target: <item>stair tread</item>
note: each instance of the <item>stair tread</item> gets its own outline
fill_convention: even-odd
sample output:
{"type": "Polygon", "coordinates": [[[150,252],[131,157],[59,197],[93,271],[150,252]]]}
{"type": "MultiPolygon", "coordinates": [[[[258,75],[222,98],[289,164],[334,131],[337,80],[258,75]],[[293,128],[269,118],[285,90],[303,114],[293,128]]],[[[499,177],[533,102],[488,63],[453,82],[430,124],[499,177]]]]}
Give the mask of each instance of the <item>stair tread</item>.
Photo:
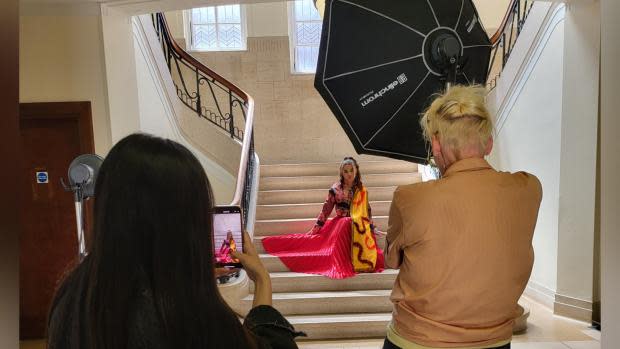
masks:
{"type": "MultiPolygon", "coordinates": [[[[331,175],[320,175],[298,176],[293,175],[291,176],[265,176],[260,179],[267,179],[265,178],[274,179],[279,179],[302,178],[319,178],[323,179],[328,178],[333,178],[335,183],[337,180],[337,176],[331,175]]],[[[404,175],[419,176],[419,173],[415,172],[393,172],[389,173],[377,173],[365,174],[364,177],[370,177],[379,176],[383,177],[385,176],[404,175]]]]}
{"type": "MultiPolygon", "coordinates": [[[[292,272],[271,272],[270,274],[271,278],[282,278],[280,279],[289,278],[311,277],[322,278],[326,278],[321,275],[311,274],[292,272]]],[[[370,278],[375,277],[378,275],[397,275],[399,271],[396,269],[386,269],[382,272],[376,273],[362,273],[358,274],[350,279],[361,278],[370,278]]]]}
{"type": "MultiPolygon", "coordinates": [[[[323,204],[323,202],[316,202],[312,203],[308,203],[290,204],[264,204],[258,205],[256,206],[263,207],[293,207],[291,208],[297,207],[301,207],[317,205],[323,204]]],[[[370,205],[384,203],[391,203],[391,201],[389,200],[378,200],[376,201],[369,201],[370,205]]]]}
{"type": "MultiPolygon", "coordinates": [[[[325,189],[281,189],[267,190],[263,190],[259,191],[259,196],[261,193],[286,192],[307,192],[312,191],[321,192],[325,192],[329,189],[327,188],[325,189]]],[[[382,186],[378,187],[367,187],[368,192],[372,192],[374,190],[390,189],[394,189],[398,186],[382,186]]]]}
{"type": "Polygon", "coordinates": [[[279,257],[272,255],[268,253],[259,253],[258,255],[260,259],[273,258],[279,258],[279,257]]]}
{"type": "MultiPolygon", "coordinates": [[[[348,291],[323,291],[301,292],[289,292],[273,293],[273,300],[300,300],[307,299],[309,300],[314,299],[337,298],[364,297],[374,297],[378,296],[383,297],[389,297],[391,293],[391,290],[386,289],[382,290],[370,290],[348,291]]],[[[254,299],[254,295],[250,294],[242,300],[250,301],[254,299]]]]}
{"type": "Polygon", "coordinates": [[[293,325],[300,324],[314,324],[337,323],[358,323],[363,321],[370,322],[389,322],[392,318],[392,312],[388,313],[365,313],[343,314],[332,314],[310,315],[291,315],[287,316],[287,320],[293,325]]]}
{"type": "MultiPolygon", "coordinates": [[[[329,161],[327,162],[320,162],[298,163],[292,163],[270,164],[261,164],[261,168],[265,167],[290,166],[302,166],[325,165],[335,165],[337,168],[341,162],[337,161],[329,161]]],[[[368,160],[358,161],[358,165],[369,164],[383,163],[402,164],[410,164],[414,165],[416,164],[401,160],[391,160],[385,159],[387,160],[368,160]]]]}
{"type": "MultiPolygon", "coordinates": [[[[312,218],[299,218],[279,219],[274,219],[260,220],[256,220],[257,224],[259,222],[263,223],[274,222],[286,222],[307,221],[316,221],[316,217],[312,218]]],[[[373,220],[379,218],[388,218],[388,216],[374,216],[373,214],[373,220]]]]}
{"type": "MultiPolygon", "coordinates": [[[[328,189],[332,184],[338,180],[337,176],[332,175],[328,176],[283,176],[261,177],[259,186],[259,190],[264,191],[270,190],[303,189],[328,189]]],[[[370,187],[380,187],[413,184],[421,181],[421,175],[417,172],[392,172],[394,173],[368,174],[364,174],[364,183],[370,187]]]]}
{"type": "Polygon", "coordinates": [[[258,255],[260,259],[279,259],[279,257],[268,253],[259,253],[258,255]]]}

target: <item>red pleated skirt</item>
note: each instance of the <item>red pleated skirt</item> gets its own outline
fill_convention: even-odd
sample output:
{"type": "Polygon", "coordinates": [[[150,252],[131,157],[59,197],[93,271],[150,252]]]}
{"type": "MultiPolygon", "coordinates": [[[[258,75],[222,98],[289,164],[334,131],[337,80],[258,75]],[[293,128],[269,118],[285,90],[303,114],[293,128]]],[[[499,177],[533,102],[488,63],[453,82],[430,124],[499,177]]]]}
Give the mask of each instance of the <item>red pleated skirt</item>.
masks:
{"type": "MultiPolygon", "coordinates": [[[[327,222],[317,234],[294,234],[266,237],[262,242],[266,252],[276,256],[293,272],[317,274],[336,279],[348,278],[356,275],[351,260],[351,217],[336,217],[327,222]]],[[[384,268],[384,260],[383,251],[377,247],[378,254],[375,272],[381,272],[384,268]]]]}

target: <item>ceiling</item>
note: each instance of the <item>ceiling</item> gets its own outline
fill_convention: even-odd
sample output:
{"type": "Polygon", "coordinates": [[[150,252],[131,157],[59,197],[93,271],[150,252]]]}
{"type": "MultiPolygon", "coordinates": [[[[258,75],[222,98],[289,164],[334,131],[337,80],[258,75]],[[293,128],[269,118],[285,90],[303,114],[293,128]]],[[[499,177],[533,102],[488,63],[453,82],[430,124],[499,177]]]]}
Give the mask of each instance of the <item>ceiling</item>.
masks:
{"type": "Polygon", "coordinates": [[[20,10],[22,14],[55,13],[65,12],[72,13],[90,13],[94,11],[100,11],[101,5],[122,11],[132,15],[192,8],[196,7],[228,4],[272,2],[277,1],[287,1],[285,0],[20,0],[20,10]]]}
{"type": "MultiPolygon", "coordinates": [[[[132,14],[153,13],[151,12],[178,10],[209,5],[218,5],[230,3],[252,3],[282,1],[287,0],[20,0],[22,9],[22,13],[43,12],[59,12],[63,11],[76,12],[85,12],[100,11],[100,7],[103,3],[107,7],[117,9],[132,14]]],[[[487,30],[492,31],[498,27],[502,19],[510,0],[473,0],[477,7],[481,18],[487,30]]]]}

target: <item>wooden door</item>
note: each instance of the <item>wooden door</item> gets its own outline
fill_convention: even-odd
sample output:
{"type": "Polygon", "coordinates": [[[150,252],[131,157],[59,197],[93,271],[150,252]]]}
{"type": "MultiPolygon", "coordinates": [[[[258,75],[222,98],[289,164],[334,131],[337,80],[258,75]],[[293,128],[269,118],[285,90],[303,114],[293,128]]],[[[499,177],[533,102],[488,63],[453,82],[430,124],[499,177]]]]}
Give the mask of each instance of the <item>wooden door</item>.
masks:
{"type": "Polygon", "coordinates": [[[29,189],[22,192],[20,203],[21,216],[20,255],[20,335],[21,339],[32,338],[44,338],[48,313],[51,301],[59,282],[67,271],[75,265],[78,252],[76,218],[73,194],[64,190],[60,180],[62,177],[67,183],[67,173],[69,165],[74,158],[81,154],[94,152],[93,137],[90,102],[65,102],[61,103],[26,103],[20,105],[20,131],[23,157],[21,175],[23,187],[29,189]]]}

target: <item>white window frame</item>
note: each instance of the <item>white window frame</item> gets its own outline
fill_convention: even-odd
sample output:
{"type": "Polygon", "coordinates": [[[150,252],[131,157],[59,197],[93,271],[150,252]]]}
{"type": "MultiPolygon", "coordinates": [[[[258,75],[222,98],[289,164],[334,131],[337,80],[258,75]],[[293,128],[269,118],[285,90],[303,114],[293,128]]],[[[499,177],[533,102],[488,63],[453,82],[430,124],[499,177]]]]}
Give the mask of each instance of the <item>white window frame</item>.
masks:
{"type": "Polygon", "coordinates": [[[316,68],[314,72],[308,72],[298,71],[296,68],[296,61],[295,57],[297,37],[296,23],[295,12],[295,1],[287,1],[288,11],[288,20],[289,42],[289,47],[291,74],[298,75],[316,75],[316,68]]]}
{"type": "MultiPolygon", "coordinates": [[[[183,11],[184,23],[184,33],[186,40],[188,51],[193,52],[224,52],[247,51],[247,25],[246,6],[243,4],[230,4],[240,6],[240,12],[242,47],[240,48],[225,48],[219,47],[219,40],[216,40],[218,44],[218,48],[208,49],[198,49],[194,47],[193,38],[192,25],[191,21],[192,17],[191,13],[192,9],[185,10],[183,11]]],[[[219,23],[217,19],[217,9],[216,12],[216,27],[221,24],[230,24],[228,23],[219,23]]],[[[218,7],[216,6],[202,6],[205,7],[218,7]]]]}

